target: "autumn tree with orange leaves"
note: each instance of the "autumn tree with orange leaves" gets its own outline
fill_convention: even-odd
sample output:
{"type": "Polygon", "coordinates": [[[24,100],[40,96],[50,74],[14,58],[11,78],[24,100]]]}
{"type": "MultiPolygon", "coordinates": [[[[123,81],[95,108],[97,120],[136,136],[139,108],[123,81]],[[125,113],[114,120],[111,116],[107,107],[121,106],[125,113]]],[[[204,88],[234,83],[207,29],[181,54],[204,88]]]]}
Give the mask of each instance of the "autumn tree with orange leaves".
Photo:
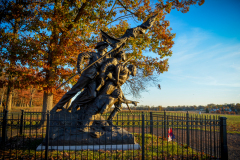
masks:
{"type": "MultiPolygon", "coordinates": [[[[165,16],[170,13],[172,9],[176,9],[184,13],[188,11],[190,6],[195,4],[202,5],[205,0],[187,0],[183,1],[177,0],[170,0],[154,2],[147,0],[88,0],[44,0],[46,1],[30,2],[27,4],[19,4],[19,7],[26,7],[32,14],[26,18],[26,25],[22,27],[26,30],[23,32],[17,31],[18,39],[24,39],[24,44],[19,45],[24,48],[27,54],[23,53],[19,53],[20,71],[21,74],[25,72],[32,78],[31,84],[44,91],[43,102],[43,111],[52,109],[53,94],[57,92],[56,89],[60,84],[76,73],[76,65],[77,55],[80,53],[94,51],[95,44],[101,40],[100,29],[117,38],[123,35],[127,29],[135,26],[131,26],[130,22],[134,21],[137,23],[141,23],[145,21],[151,16],[157,14],[156,22],[154,23],[153,27],[149,29],[147,33],[139,37],[130,39],[125,46],[125,50],[129,57],[134,55],[134,59],[128,62],[136,65],[140,71],[138,77],[135,81],[141,81],[142,77],[152,77],[154,70],[159,74],[168,70],[168,59],[172,54],[171,49],[174,43],[173,40],[175,34],[171,32],[170,22],[165,20],[165,16]],[[157,53],[155,57],[145,56],[142,53],[147,50],[157,53]]],[[[79,77],[77,76],[68,83],[73,85],[79,77]]],[[[1,59],[2,64],[7,64],[10,60],[1,59]]],[[[1,32],[6,35],[8,30],[2,28],[1,32]]],[[[7,73],[7,69],[12,67],[9,66],[0,73],[7,73]]],[[[67,85],[59,90],[67,90],[69,86],[67,85]]],[[[138,83],[130,83],[130,86],[138,83]]],[[[7,54],[12,54],[9,50],[7,54]]],[[[16,67],[14,65],[14,73],[16,67]]],[[[26,83],[30,83],[25,79],[26,83]]],[[[135,91],[139,91],[138,87],[135,91]]],[[[5,45],[10,45],[10,42],[5,45]]]]}
{"type": "Polygon", "coordinates": [[[16,89],[21,88],[27,88],[32,85],[36,78],[36,71],[31,65],[28,61],[34,60],[34,56],[29,52],[34,46],[30,43],[28,43],[25,33],[27,31],[27,27],[31,22],[30,17],[34,16],[33,10],[29,9],[27,4],[23,5],[18,2],[11,1],[7,0],[2,0],[0,3],[0,54],[0,86],[6,87],[7,92],[6,109],[11,111],[13,91],[15,87],[16,89]]]}

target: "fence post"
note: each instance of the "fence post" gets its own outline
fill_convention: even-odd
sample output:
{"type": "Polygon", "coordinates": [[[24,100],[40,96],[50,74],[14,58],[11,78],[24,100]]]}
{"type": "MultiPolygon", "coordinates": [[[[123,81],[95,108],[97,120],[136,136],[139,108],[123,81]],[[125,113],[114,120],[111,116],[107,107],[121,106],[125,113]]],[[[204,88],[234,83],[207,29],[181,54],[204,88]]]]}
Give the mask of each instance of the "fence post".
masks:
{"type": "Polygon", "coordinates": [[[8,116],[7,118],[8,114],[8,110],[4,109],[3,113],[3,117],[2,132],[2,142],[4,149],[5,147],[5,143],[7,139],[7,120],[8,116]]]}
{"type": "Polygon", "coordinates": [[[228,118],[224,117],[220,117],[220,133],[221,149],[221,159],[228,160],[228,154],[227,139],[227,132],[226,127],[227,123],[226,125],[226,119],[228,118]]]}
{"type": "Polygon", "coordinates": [[[144,147],[145,143],[144,145],[145,139],[145,134],[144,136],[145,133],[144,120],[145,122],[144,118],[144,114],[142,111],[142,160],[144,160],[144,155],[145,157],[144,153],[144,149],[145,149],[144,147]]]}
{"type": "Polygon", "coordinates": [[[49,130],[50,118],[49,114],[50,114],[48,110],[47,113],[44,114],[47,114],[47,126],[46,131],[46,135],[45,139],[46,137],[45,150],[45,160],[49,159],[48,158],[48,154],[49,142],[49,130]]]}
{"type": "Polygon", "coordinates": [[[153,116],[151,111],[150,114],[150,134],[153,134],[153,116]]]}
{"type": "Polygon", "coordinates": [[[187,142],[187,146],[189,146],[189,114],[187,110],[186,119],[186,123],[187,135],[186,134],[187,142]]]}
{"type": "Polygon", "coordinates": [[[166,133],[166,113],[164,109],[164,137],[167,138],[166,133]]]}
{"type": "Polygon", "coordinates": [[[24,110],[21,110],[21,114],[20,125],[20,135],[22,135],[23,131],[23,120],[24,114],[24,110]]]}

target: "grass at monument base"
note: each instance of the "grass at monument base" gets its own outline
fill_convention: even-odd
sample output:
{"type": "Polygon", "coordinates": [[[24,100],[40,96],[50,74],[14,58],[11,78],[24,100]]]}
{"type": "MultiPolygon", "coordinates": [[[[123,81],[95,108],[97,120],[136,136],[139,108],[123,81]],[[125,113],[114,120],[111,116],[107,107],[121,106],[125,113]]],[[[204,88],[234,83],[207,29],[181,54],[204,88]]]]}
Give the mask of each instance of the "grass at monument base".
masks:
{"type": "MultiPolygon", "coordinates": [[[[149,134],[145,134],[144,149],[144,153],[145,159],[160,159],[164,158],[177,159],[187,158],[194,159],[204,159],[211,156],[203,153],[198,152],[195,150],[185,145],[179,144],[173,141],[169,142],[164,138],[149,134]]],[[[83,150],[79,151],[69,150],[60,151],[54,150],[49,151],[48,155],[48,159],[142,159],[142,148],[139,150],[124,150],[126,151],[118,150],[97,150],[99,151],[83,150]]],[[[5,158],[10,158],[10,159],[14,157],[18,159],[43,159],[45,156],[45,151],[35,151],[37,146],[42,143],[41,135],[39,135],[38,138],[34,137],[25,137],[24,141],[22,136],[21,138],[20,136],[11,138],[7,143],[5,150],[1,149],[0,155],[12,155],[10,156],[5,156],[5,158]],[[10,143],[13,145],[9,145],[8,142],[10,143]]],[[[135,133],[134,135],[138,144],[142,147],[142,138],[141,134],[135,133]]]]}

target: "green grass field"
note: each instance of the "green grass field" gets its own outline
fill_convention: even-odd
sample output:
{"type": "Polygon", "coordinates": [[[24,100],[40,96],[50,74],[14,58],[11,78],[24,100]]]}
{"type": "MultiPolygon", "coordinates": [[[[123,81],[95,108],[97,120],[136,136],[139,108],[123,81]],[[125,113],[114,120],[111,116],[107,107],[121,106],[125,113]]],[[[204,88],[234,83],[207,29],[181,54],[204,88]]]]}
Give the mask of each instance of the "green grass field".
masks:
{"type": "Polygon", "coordinates": [[[227,133],[231,133],[240,134],[240,115],[222,115],[227,118],[227,133]]]}
{"type": "MultiPolygon", "coordinates": [[[[203,113],[200,115],[197,113],[193,112],[189,112],[189,119],[194,118],[198,118],[202,117],[204,120],[206,116],[206,119],[219,119],[219,117],[226,117],[227,119],[227,133],[240,134],[240,115],[219,114],[215,114],[203,113]]],[[[121,122],[122,119],[128,120],[127,119],[131,120],[133,117],[134,114],[134,120],[141,120],[142,116],[141,112],[134,113],[134,111],[132,116],[132,114],[125,112],[121,113],[120,113],[118,118],[121,122]],[[122,118],[123,117],[125,118],[122,118]]],[[[181,116],[185,117],[186,116],[186,112],[166,112],[166,115],[175,116],[181,117],[181,116]]],[[[162,112],[153,112],[153,115],[161,115],[163,116],[164,113],[162,112]]],[[[155,120],[162,120],[160,116],[160,118],[154,117],[152,118],[155,120]]],[[[142,112],[145,114],[149,115],[149,112],[142,112]]],[[[172,124],[170,118],[169,122],[170,126],[172,124]]],[[[149,120],[149,116],[145,118],[149,120]]],[[[161,127],[161,123],[160,121],[159,127],[161,127]]],[[[173,128],[177,128],[176,126],[173,128]]],[[[176,125],[176,123],[173,124],[176,125]]]]}
{"type": "MultiPolygon", "coordinates": [[[[145,151],[146,159],[151,158],[155,159],[165,157],[180,159],[182,158],[197,159],[200,157],[204,157],[209,156],[203,153],[200,153],[190,148],[175,142],[167,142],[167,140],[161,137],[158,137],[154,135],[146,134],[145,139],[146,150],[145,151]]],[[[134,150],[116,152],[116,151],[111,152],[109,151],[99,151],[67,151],[63,152],[51,151],[50,154],[50,158],[54,159],[58,158],[63,159],[69,159],[73,158],[82,159],[100,159],[104,158],[123,159],[130,159],[134,156],[136,159],[141,158],[142,154],[141,150],[132,151],[134,150]]],[[[18,146],[18,151],[14,150],[14,146],[11,150],[13,156],[17,154],[19,159],[24,158],[39,158],[44,157],[44,153],[39,151],[35,152],[34,150],[37,145],[41,143],[40,139],[29,138],[35,134],[31,135],[27,134],[24,136],[27,138],[25,142],[28,143],[30,142],[34,147],[29,149],[30,148],[25,148],[21,149],[21,146],[18,146]]],[[[215,117],[224,116],[227,118],[227,132],[230,133],[240,134],[240,115],[227,115],[205,114],[205,113],[200,115],[195,113],[189,112],[189,118],[206,117],[207,119],[215,117]]],[[[123,112],[119,114],[118,119],[119,121],[114,121],[115,125],[122,127],[129,127],[133,126],[137,128],[141,128],[142,122],[142,113],[140,112],[134,113],[133,115],[128,112],[123,112]],[[133,123],[134,118],[136,123],[133,123]],[[129,120],[127,121],[121,121],[122,120],[129,120]]],[[[31,125],[29,120],[39,119],[41,116],[34,115],[30,116],[28,114],[25,118],[26,121],[25,126],[28,130],[28,126],[34,125],[38,122],[31,122],[31,125]]],[[[167,112],[166,114],[168,115],[181,117],[186,115],[182,112],[167,112]]],[[[141,145],[142,141],[140,133],[135,133],[136,141],[141,145]]],[[[160,120],[160,122],[155,121],[155,125],[157,123],[158,128],[162,128],[163,124],[160,120]]],[[[145,120],[149,120],[149,112],[144,112],[145,116],[145,120]]],[[[160,118],[163,114],[163,112],[153,112],[153,114],[158,114],[160,118]]],[[[145,121],[145,127],[150,125],[150,121],[145,121]]],[[[181,121],[179,126],[175,126],[175,128],[179,127],[181,129],[181,121]]],[[[173,124],[172,123],[170,118],[169,125],[173,124]]],[[[182,124],[182,129],[186,129],[183,126],[182,124]]],[[[197,127],[195,129],[203,129],[197,127]]],[[[3,152],[9,152],[8,150],[3,152]]],[[[153,118],[156,120],[156,117],[153,118]]]]}
{"type": "MultiPolygon", "coordinates": [[[[213,114],[203,113],[200,115],[199,116],[198,112],[189,112],[189,118],[194,117],[201,117],[205,118],[205,115],[208,120],[211,117],[212,120],[215,115],[215,118],[218,118],[219,116],[226,117],[227,119],[227,133],[240,134],[240,115],[236,115],[220,114],[213,114]]],[[[21,112],[21,108],[22,109],[34,112],[37,111],[41,111],[41,108],[37,107],[27,108],[13,107],[12,113],[13,112],[21,112]]],[[[120,113],[118,117],[119,120],[125,119],[125,120],[129,119],[130,121],[133,117],[132,114],[129,112],[124,111],[120,113]],[[122,118],[123,117],[125,118],[122,118]]],[[[149,112],[147,111],[133,111],[135,121],[136,120],[140,120],[142,117],[142,112],[145,114],[149,115],[149,112]]],[[[174,112],[172,111],[170,112],[166,112],[167,115],[181,116],[185,116],[186,114],[187,113],[182,111],[176,112],[178,111],[174,112]]],[[[163,115],[163,112],[154,111],[153,114],[162,115],[163,115]]],[[[41,117],[40,115],[38,117],[36,116],[39,120],[41,117]]],[[[34,118],[33,116],[32,118],[34,118]]],[[[30,116],[29,117],[30,119],[30,116]]]]}
{"type": "MultiPolygon", "coordinates": [[[[168,142],[167,139],[155,136],[156,135],[146,134],[144,143],[145,148],[144,149],[145,159],[160,159],[165,158],[172,159],[204,159],[210,156],[199,152],[191,148],[184,145],[178,144],[175,142],[168,142]]],[[[49,159],[142,159],[142,149],[138,150],[129,150],[123,151],[119,150],[107,151],[102,150],[94,151],[87,150],[77,151],[71,151],[67,150],[63,151],[49,151],[48,155],[49,159]]],[[[18,149],[18,150],[12,146],[8,145],[9,149],[5,149],[5,151],[1,151],[1,155],[6,154],[4,155],[9,155],[13,156],[7,158],[12,158],[17,156],[17,158],[22,159],[39,159],[44,158],[45,152],[39,151],[35,151],[36,146],[38,146],[42,141],[40,134],[38,138],[34,137],[26,137],[25,142],[23,142],[21,137],[13,138],[12,137],[12,141],[18,149]]],[[[136,142],[142,147],[142,138],[141,134],[135,133],[136,142]]]]}
{"type": "MultiPolygon", "coordinates": [[[[213,116],[226,117],[227,119],[227,133],[229,133],[240,134],[240,115],[236,115],[222,114],[212,114],[204,113],[201,115],[208,117],[209,119],[210,115],[212,118],[213,116]]],[[[195,115],[197,114],[191,113],[189,114],[191,115],[195,115]]]]}
{"type": "MultiPolygon", "coordinates": [[[[192,112],[189,112],[189,117],[198,117],[202,116],[204,118],[206,117],[207,119],[211,118],[212,120],[214,116],[215,118],[222,117],[226,117],[227,119],[227,133],[240,134],[240,115],[236,115],[222,114],[217,114],[203,113],[200,115],[196,113],[192,112]]],[[[183,112],[168,112],[167,114],[178,116],[182,116],[186,114],[186,111],[185,113],[183,112]]],[[[161,112],[160,114],[162,114],[161,112]]]]}

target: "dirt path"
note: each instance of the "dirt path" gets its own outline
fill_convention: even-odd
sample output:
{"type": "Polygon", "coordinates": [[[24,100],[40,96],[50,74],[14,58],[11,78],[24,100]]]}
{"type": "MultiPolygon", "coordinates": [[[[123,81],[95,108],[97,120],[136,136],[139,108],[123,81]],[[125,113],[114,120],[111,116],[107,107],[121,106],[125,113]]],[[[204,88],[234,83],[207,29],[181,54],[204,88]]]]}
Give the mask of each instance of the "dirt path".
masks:
{"type": "Polygon", "coordinates": [[[227,134],[228,151],[229,160],[240,160],[240,134],[227,134]]]}

